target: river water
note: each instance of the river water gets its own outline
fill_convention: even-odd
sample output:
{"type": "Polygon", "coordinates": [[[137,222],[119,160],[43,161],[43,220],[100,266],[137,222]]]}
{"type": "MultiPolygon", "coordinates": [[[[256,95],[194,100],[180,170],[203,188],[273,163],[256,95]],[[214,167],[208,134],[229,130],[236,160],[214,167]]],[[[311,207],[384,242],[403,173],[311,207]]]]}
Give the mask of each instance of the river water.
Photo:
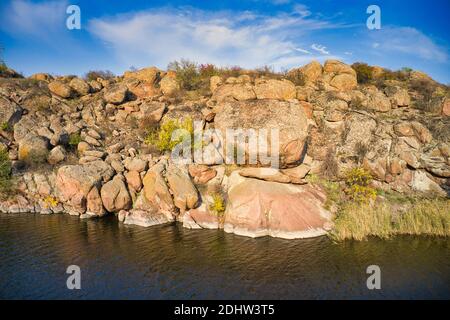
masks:
{"type": "Polygon", "coordinates": [[[228,234],[218,230],[188,230],[176,224],[156,226],[148,228],[120,224],[113,216],[97,220],[83,220],[67,215],[43,215],[23,214],[19,215],[0,215],[0,298],[7,299],[252,299],[322,299],[399,298],[450,299],[450,240],[441,238],[413,237],[400,237],[386,241],[376,239],[360,242],[353,241],[337,244],[324,237],[300,240],[285,240],[266,237],[254,239],[228,234]],[[81,269],[81,290],[68,290],[66,286],[66,268],[70,265],[78,265],[81,269]],[[381,290],[368,290],[366,284],[366,268],[370,265],[378,265],[381,269],[381,290]]]}

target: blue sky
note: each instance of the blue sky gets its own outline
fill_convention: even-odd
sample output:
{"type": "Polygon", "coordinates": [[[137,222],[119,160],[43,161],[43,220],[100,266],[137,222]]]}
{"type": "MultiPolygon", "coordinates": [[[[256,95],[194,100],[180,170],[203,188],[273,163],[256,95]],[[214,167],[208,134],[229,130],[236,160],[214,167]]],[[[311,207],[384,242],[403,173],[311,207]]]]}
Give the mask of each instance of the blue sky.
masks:
{"type": "Polygon", "coordinates": [[[107,69],[119,74],[133,66],[138,68],[153,65],[165,68],[168,62],[182,58],[225,66],[238,65],[249,68],[269,65],[279,70],[303,65],[314,59],[322,62],[327,59],[339,59],[348,63],[359,61],[394,69],[407,66],[427,73],[442,83],[450,84],[450,21],[447,16],[450,11],[450,0],[423,1],[409,0],[375,1],[353,0],[342,1],[326,0],[321,1],[263,0],[215,1],[208,0],[186,1],[134,1],[112,0],[83,1],[67,0],[58,1],[2,0],[0,4],[0,45],[5,48],[3,57],[9,66],[27,75],[37,72],[48,72],[56,74],[81,74],[94,69],[107,69]],[[81,10],[81,30],[68,30],[65,23],[67,18],[66,9],[69,4],[77,4],[81,10]],[[371,3],[381,7],[381,30],[369,30],[366,26],[367,15],[366,10],[371,3]]]}

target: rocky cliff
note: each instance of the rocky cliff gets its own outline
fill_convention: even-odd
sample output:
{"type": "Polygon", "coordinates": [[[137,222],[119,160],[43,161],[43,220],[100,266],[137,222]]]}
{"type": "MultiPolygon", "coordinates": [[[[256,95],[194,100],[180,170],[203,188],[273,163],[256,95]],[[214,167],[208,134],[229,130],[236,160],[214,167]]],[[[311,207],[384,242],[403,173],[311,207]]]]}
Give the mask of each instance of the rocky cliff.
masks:
{"type": "MultiPolygon", "coordinates": [[[[301,238],[325,234],[333,225],[333,208],[327,205],[327,193],[309,178],[319,176],[339,183],[352,168],[364,168],[374,180],[370,182],[372,188],[407,194],[425,193],[434,197],[448,197],[450,188],[450,101],[448,88],[435,82],[426,75],[413,71],[406,72],[400,77],[386,77],[382,68],[371,68],[373,81],[361,83],[357,69],[333,59],[322,64],[313,62],[282,75],[241,70],[233,75],[219,73],[207,77],[207,86],[201,90],[185,90],[176,71],[163,71],[153,67],[127,72],[123,76],[85,80],[74,76],[54,77],[48,74],[37,74],[27,78],[0,78],[0,148],[4,154],[2,184],[0,211],[8,213],[26,212],[43,214],[66,213],[85,218],[99,218],[107,214],[115,214],[122,223],[147,226],[178,221],[188,228],[223,228],[227,232],[255,237],[267,235],[286,238],[301,238]],[[216,129],[223,133],[228,129],[278,129],[279,166],[275,169],[260,162],[250,165],[248,149],[242,151],[245,161],[240,165],[227,164],[216,142],[208,145],[214,155],[188,164],[174,163],[168,148],[161,147],[162,129],[171,124],[175,126],[186,120],[200,122],[202,129],[216,129]]],[[[269,146],[276,142],[269,139],[269,146]]]]}

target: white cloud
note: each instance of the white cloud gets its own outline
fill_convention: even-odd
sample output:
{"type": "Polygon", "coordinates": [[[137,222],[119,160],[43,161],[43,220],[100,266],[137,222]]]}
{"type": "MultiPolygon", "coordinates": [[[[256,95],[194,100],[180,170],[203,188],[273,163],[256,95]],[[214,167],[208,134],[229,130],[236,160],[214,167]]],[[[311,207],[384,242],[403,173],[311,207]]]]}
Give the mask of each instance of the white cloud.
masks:
{"type": "Polygon", "coordinates": [[[49,41],[55,40],[55,35],[65,30],[66,9],[69,2],[65,1],[54,1],[39,3],[34,3],[30,1],[20,0],[14,0],[1,12],[2,23],[0,24],[3,31],[11,35],[20,37],[27,36],[42,40],[49,41]]]}
{"type": "Polygon", "coordinates": [[[143,66],[153,64],[164,68],[168,62],[182,58],[222,65],[239,65],[250,68],[268,64],[281,67],[289,67],[288,62],[307,61],[313,59],[320,59],[326,50],[320,50],[320,55],[315,56],[303,49],[298,50],[299,40],[302,36],[309,36],[316,30],[340,27],[326,21],[322,21],[294,13],[280,13],[274,16],[265,16],[250,12],[211,12],[188,8],[181,10],[152,10],[106,18],[93,19],[89,23],[89,31],[102,40],[108,46],[112,47],[123,67],[132,65],[143,66]]]}
{"type": "Polygon", "coordinates": [[[308,7],[302,4],[296,4],[293,9],[294,11],[294,13],[298,14],[302,17],[306,17],[311,15],[311,13],[308,8],[308,7]]]}
{"type": "Polygon", "coordinates": [[[369,32],[370,40],[373,43],[372,48],[382,52],[393,52],[406,54],[428,60],[434,60],[438,62],[446,62],[448,59],[448,53],[446,49],[438,45],[430,38],[417,29],[410,27],[383,27],[383,28],[374,32],[369,32]]]}
{"type": "Polygon", "coordinates": [[[327,51],[325,46],[317,44],[312,44],[311,47],[312,49],[325,55],[329,55],[330,53],[331,52],[327,51]]]}

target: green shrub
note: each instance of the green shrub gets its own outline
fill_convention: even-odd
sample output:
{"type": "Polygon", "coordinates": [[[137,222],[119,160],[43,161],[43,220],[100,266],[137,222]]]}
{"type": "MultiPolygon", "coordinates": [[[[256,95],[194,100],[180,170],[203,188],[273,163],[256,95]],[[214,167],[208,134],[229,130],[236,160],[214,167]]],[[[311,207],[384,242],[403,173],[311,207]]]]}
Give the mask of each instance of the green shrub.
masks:
{"type": "Polygon", "coordinates": [[[12,129],[8,122],[5,122],[0,125],[0,130],[7,132],[10,132],[12,129]]]}
{"type": "Polygon", "coordinates": [[[185,118],[184,121],[169,119],[163,122],[157,130],[151,129],[148,133],[145,139],[145,143],[151,145],[155,147],[160,151],[170,151],[177,145],[183,141],[187,136],[183,134],[175,139],[171,139],[173,134],[176,130],[185,130],[186,134],[189,134],[192,142],[194,133],[193,122],[191,118],[185,118]]]}
{"type": "Polygon", "coordinates": [[[345,185],[346,183],[345,193],[353,200],[359,202],[365,202],[376,199],[376,190],[369,186],[373,179],[370,173],[363,168],[352,168],[346,172],[345,177],[345,185]]]}
{"type": "Polygon", "coordinates": [[[99,78],[105,79],[109,79],[114,78],[115,75],[110,71],[108,70],[93,70],[95,71],[90,71],[86,73],[84,77],[86,79],[84,80],[91,81],[96,80],[99,78]]]}
{"type": "Polygon", "coordinates": [[[168,64],[168,70],[172,70],[176,72],[176,78],[181,88],[187,90],[196,90],[200,88],[202,82],[202,78],[200,74],[198,66],[195,62],[183,59],[179,61],[175,61],[168,64]]]}
{"type": "Polygon", "coordinates": [[[209,205],[209,210],[215,214],[218,218],[220,222],[223,222],[225,210],[225,200],[221,193],[214,193],[210,196],[212,197],[212,201],[209,205]]]}
{"type": "Polygon", "coordinates": [[[11,186],[11,161],[9,160],[9,156],[7,151],[6,148],[0,147],[0,194],[3,194],[10,190],[11,186]]]}
{"type": "Polygon", "coordinates": [[[373,68],[367,64],[365,63],[356,62],[350,66],[356,71],[357,77],[357,82],[361,84],[363,84],[368,83],[373,80],[374,76],[373,75],[373,68]]]}
{"type": "Polygon", "coordinates": [[[306,82],[305,78],[303,73],[302,73],[297,70],[295,70],[288,73],[287,72],[286,79],[292,82],[297,86],[304,86],[306,82]]]}
{"type": "Polygon", "coordinates": [[[81,141],[82,141],[81,137],[79,133],[71,133],[69,137],[69,141],[68,143],[70,147],[76,148],[81,141]]]}

